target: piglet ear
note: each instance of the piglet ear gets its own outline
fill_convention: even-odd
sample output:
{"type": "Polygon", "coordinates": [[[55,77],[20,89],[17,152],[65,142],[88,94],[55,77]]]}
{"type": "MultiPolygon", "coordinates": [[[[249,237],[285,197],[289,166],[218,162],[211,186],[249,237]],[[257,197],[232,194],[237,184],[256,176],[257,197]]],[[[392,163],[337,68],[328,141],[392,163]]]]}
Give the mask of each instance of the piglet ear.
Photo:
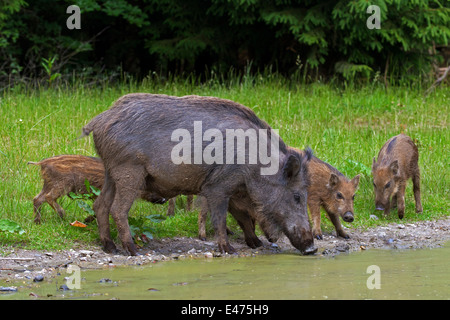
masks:
{"type": "Polygon", "coordinates": [[[351,181],[351,182],[356,190],[357,186],[358,187],[359,182],[360,178],[360,174],[356,175],[351,181]]]}
{"type": "Polygon", "coordinates": [[[329,189],[333,189],[337,186],[339,182],[339,178],[336,174],[332,173],[330,177],[329,182],[327,186],[329,189]]]}
{"type": "Polygon", "coordinates": [[[375,170],[376,165],[376,161],[375,157],[373,157],[372,170],[375,170]]]}
{"type": "Polygon", "coordinates": [[[390,168],[392,172],[395,176],[399,174],[399,167],[398,160],[396,160],[392,162],[389,167],[390,167],[390,168]]]}
{"type": "Polygon", "coordinates": [[[288,179],[289,179],[296,176],[299,172],[301,167],[301,164],[299,158],[294,155],[291,154],[288,158],[284,166],[283,170],[284,176],[288,179]]]}

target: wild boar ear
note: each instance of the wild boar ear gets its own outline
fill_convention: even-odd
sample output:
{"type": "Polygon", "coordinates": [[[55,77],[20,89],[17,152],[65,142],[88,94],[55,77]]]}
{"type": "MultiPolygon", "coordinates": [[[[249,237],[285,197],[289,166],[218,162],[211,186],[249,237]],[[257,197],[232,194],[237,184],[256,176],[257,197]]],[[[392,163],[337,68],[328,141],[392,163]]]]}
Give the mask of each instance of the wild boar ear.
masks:
{"type": "Polygon", "coordinates": [[[300,169],[301,166],[300,161],[296,156],[292,155],[290,155],[287,160],[284,166],[283,170],[284,178],[285,176],[288,180],[289,179],[295,176],[299,173],[300,169]]]}
{"type": "Polygon", "coordinates": [[[372,170],[374,170],[376,166],[376,161],[375,157],[373,157],[372,170]]]}
{"type": "Polygon", "coordinates": [[[390,168],[392,172],[395,176],[398,175],[399,171],[399,169],[398,160],[396,160],[392,162],[389,167],[390,167],[390,168]]]}
{"type": "Polygon", "coordinates": [[[353,183],[355,190],[358,186],[360,178],[360,174],[356,175],[351,181],[352,185],[353,183]]]}
{"type": "Polygon", "coordinates": [[[332,173],[331,174],[328,185],[326,186],[330,189],[334,189],[337,186],[339,182],[339,178],[336,174],[332,173]]]}

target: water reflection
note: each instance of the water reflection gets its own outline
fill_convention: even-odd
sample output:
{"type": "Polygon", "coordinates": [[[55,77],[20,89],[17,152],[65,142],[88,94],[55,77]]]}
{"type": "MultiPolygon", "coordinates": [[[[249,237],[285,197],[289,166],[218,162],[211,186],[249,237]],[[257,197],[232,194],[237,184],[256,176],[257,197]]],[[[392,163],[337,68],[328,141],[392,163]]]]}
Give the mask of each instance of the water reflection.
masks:
{"type": "Polygon", "coordinates": [[[42,298],[125,299],[297,299],[450,299],[450,245],[443,248],[415,250],[369,250],[358,253],[344,254],[333,257],[319,256],[302,256],[294,254],[281,254],[242,258],[190,260],[163,262],[140,267],[118,267],[113,269],[81,271],[81,290],[59,291],[58,287],[64,283],[64,275],[50,283],[22,288],[16,293],[8,295],[0,295],[0,299],[28,299],[30,291],[42,298]],[[380,289],[368,289],[368,278],[375,275],[366,269],[372,265],[379,267],[380,289]],[[112,281],[99,281],[102,279],[109,279],[112,281]]]}

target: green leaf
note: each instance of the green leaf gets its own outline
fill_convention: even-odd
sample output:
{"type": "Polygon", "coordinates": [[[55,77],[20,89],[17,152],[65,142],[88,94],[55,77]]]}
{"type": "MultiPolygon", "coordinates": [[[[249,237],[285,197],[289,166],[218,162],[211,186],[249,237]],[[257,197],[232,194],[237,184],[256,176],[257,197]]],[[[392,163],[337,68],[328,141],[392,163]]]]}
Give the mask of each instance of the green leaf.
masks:
{"type": "Polygon", "coordinates": [[[25,233],[25,231],[20,225],[13,221],[8,219],[0,219],[0,231],[6,231],[12,233],[17,233],[21,234],[25,233]]]}
{"type": "Polygon", "coordinates": [[[92,215],[95,215],[95,213],[94,211],[89,204],[82,200],[78,200],[76,201],[79,207],[87,212],[92,215]]]}
{"type": "Polygon", "coordinates": [[[146,218],[153,222],[158,223],[159,223],[167,219],[168,218],[164,215],[160,214],[154,214],[146,216],[146,218]]]}

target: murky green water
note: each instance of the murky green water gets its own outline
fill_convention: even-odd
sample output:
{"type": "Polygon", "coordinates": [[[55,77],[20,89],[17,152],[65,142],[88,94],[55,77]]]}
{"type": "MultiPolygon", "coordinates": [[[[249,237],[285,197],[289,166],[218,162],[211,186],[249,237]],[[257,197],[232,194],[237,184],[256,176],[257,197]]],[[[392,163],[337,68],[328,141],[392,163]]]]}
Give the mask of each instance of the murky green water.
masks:
{"type": "MultiPolygon", "coordinates": [[[[30,291],[44,299],[189,299],[377,299],[450,299],[450,245],[443,248],[415,250],[370,250],[333,257],[313,256],[301,256],[294,254],[269,255],[245,258],[190,260],[162,262],[141,267],[121,267],[98,270],[81,271],[80,288],[64,292],[57,289],[67,282],[63,278],[71,274],[63,274],[51,283],[34,284],[30,281],[15,294],[0,294],[0,299],[37,299],[30,296],[30,291]],[[380,268],[375,271],[367,272],[368,267],[374,265],[380,268]],[[380,289],[368,288],[380,284],[380,289]],[[98,282],[106,277],[109,281],[98,282]]],[[[5,284],[0,281],[0,286],[11,286],[11,283],[5,284]]]]}

